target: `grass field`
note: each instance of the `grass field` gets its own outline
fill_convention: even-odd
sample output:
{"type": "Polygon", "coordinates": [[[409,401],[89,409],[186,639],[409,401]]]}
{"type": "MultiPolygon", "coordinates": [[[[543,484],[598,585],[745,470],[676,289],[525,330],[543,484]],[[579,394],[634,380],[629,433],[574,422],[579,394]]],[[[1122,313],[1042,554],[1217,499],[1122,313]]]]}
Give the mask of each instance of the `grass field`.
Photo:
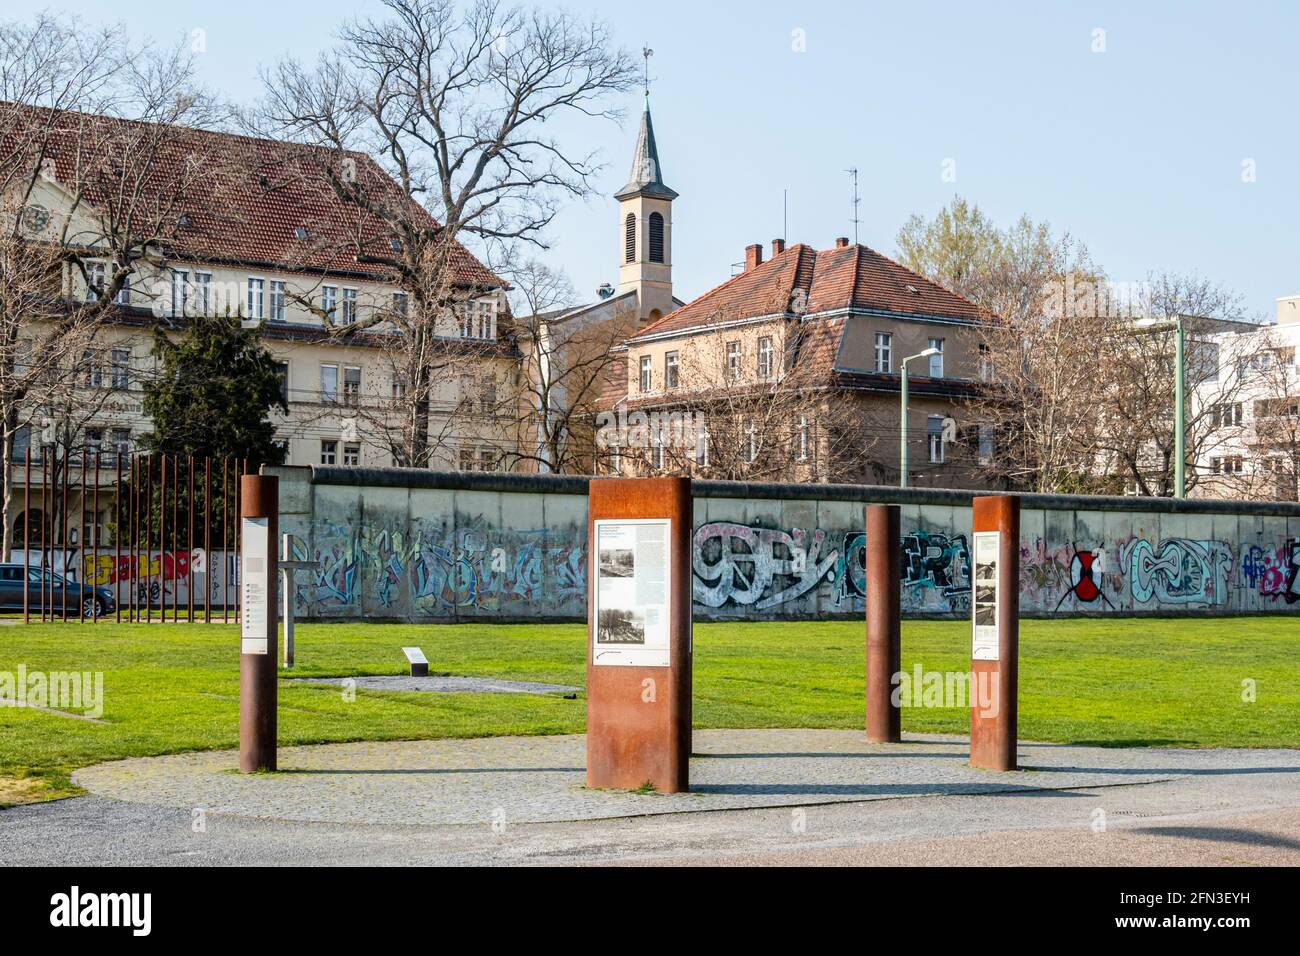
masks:
{"type": "MultiPolygon", "coordinates": [[[[1300,746],[1300,619],[1277,617],[1026,621],[1021,622],[1020,738],[1115,745],[1230,746],[1300,746]],[[1243,702],[1243,680],[1254,680],[1258,700],[1243,702]]],[[[238,746],[238,638],[234,625],[58,625],[0,626],[0,671],[103,671],[105,690],[103,725],[14,707],[0,707],[0,805],[69,794],[72,769],[115,758],[238,746]]],[[[699,727],[862,727],[863,717],[863,625],[858,622],[700,624],[695,627],[695,725],[699,727]]],[[[404,673],[401,645],[422,645],[434,672],[584,684],[585,625],[306,625],[297,627],[297,677],[404,673]]],[[[358,692],[351,703],[334,687],[280,683],[280,743],[582,732],[586,701],[557,696],[358,692]]],[[[958,672],[968,667],[969,625],[966,621],[904,621],[903,668],[958,672]]],[[[916,708],[903,711],[903,730],[963,733],[969,728],[965,709],[916,708]]]]}

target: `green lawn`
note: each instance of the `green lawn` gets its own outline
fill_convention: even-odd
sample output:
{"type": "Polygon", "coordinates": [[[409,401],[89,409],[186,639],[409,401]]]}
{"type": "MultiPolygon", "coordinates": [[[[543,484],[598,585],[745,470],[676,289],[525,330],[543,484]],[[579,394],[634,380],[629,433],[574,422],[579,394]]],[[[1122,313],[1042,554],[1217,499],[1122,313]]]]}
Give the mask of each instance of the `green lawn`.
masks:
{"type": "MultiPolygon", "coordinates": [[[[1028,620],[1021,624],[1020,737],[1030,739],[1124,745],[1300,746],[1300,618],[1273,616],[1255,618],[1028,620]],[[1255,680],[1257,701],[1242,702],[1242,682],[1255,680]]],[[[234,625],[56,625],[0,626],[0,672],[102,670],[105,684],[104,725],[23,709],[0,707],[0,804],[73,792],[67,775],[77,767],[120,757],[237,746],[238,638],[234,625]]],[[[700,727],[862,727],[863,718],[863,624],[856,622],[699,624],[695,629],[695,726],[700,727]]],[[[296,676],[403,673],[402,645],[422,645],[435,671],[582,685],[585,667],[584,625],[299,625],[296,676]]],[[[359,692],[347,703],[337,688],[280,684],[280,742],[286,744],[334,741],[582,732],[585,702],[557,696],[359,692]]],[[[947,671],[968,668],[969,624],[964,621],[906,621],[903,628],[903,668],[947,671]]],[[[904,730],[963,733],[969,725],[966,709],[905,709],[904,730]]]]}

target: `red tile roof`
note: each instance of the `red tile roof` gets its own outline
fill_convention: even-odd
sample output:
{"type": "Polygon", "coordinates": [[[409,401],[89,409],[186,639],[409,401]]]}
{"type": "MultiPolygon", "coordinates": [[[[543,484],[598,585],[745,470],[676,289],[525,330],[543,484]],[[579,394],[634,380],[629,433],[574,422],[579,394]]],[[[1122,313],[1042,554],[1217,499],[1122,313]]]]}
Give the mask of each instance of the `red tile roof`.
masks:
{"type": "Polygon", "coordinates": [[[819,250],[796,243],[757,267],[735,276],[640,331],[638,337],[700,329],[723,322],[789,312],[810,314],[852,309],[980,322],[993,318],[989,312],[974,303],[921,276],[862,244],[819,250]]]}
{"type": "MultiPolygon", "coordinates": [[[[93,179],[77,172],[75,165],[85,159],[87,141],[110,144],[105,153],[124,153],[152,137],[159,143],[157,161],[144,179],[144,189],[161,194],[176,182],[188,180],[183,199],[187,224],[179,231],[173,257],[353,274],[380,281],[391,280],[384,266],[357,262],[359,251],[391,256],[389,231],[378,218],[336,198],[316,170],[321,160],[343,159],[322,148],[186,127],[170,127],[175,134],[156,139],[161,126],[111,117],[63,112],[51,123],[49,110],[0,102],[0,155],[10,159],[24,135],[22,127],[49,128],[57,179],[64,185],[91,180],[88,198],[93,203],[106,197],[94,195],[93,179]],[[197,160],[213,169],[213,175],[179,176],[180,164],[197,160]],[[300,226],[308,231],[304,241],[295,236],[300,226]]],[[[458,242],[451,251],[456,284],[469,287],[492,288],[506,285],[458,242]]],[[[355,162],[358,180],[396,200],[401,188],[366,153],[350,152],[345,155],[355,162]]],[[[421,209],[431,229],[436,221],[421,209]]]]}

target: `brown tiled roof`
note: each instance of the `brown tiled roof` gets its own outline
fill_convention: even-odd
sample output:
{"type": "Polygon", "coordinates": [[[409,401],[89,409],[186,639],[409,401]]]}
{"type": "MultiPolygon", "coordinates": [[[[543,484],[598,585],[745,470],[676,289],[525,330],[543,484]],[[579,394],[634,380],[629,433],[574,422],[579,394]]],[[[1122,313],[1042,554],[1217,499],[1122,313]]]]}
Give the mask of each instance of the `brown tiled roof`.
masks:
{"type": "MultiPolygon", "coordinates": [[[[333,162],[344,159],[323,148],[185,127],[173,127],[175,134],[161,139],[157,160],[143,184],[160,194],[171,183],[187,179],[176,175],[182,164],[196,159],[221,173],[190,177],[183,203],[187,223],[179,232],[173,257],[353,274],[381,281],[390,279],[384,266],[357,262],[359,252],[391,256],[389,231],[379,219],[337,199],[316,171],[322,160],[333,162]],[[299,226],[308,231],[304,241],[294,235],[299,226]]],[[[0,102],[0,155],[13,158],[25,129],[49,129],[57,180],[65,184],[88,181],[73,167],[86,156],[85,142],[92,140],[110,144],[105,153],[126,152],[160,129],[157,125],[105,116],[76,113],[51,114],[49,110],[0,102]]],[[[463,287],[492,288],[506,285],[458,242],[451,251],[455,282],[463,287]]],[[[359,182],[399,200],[399,187],[366,153],[350,152],[359,182]]],[[[88,199],[97,202],[92,178],[88,199]]],[[[437,228],[434,219],[421,209],[431,228],[437,228]]]]}
{"type": "Polygon", "coordinates": [[[864,245],[851,245],[818,251],[805,244],[795,244],[755,268],[740,273],[642,330],[638,336],[687,331],[723,322],[789,312],[817,313],[851,309],[984,322],[993,316],[974,303],[921,276],[864,245]]]}

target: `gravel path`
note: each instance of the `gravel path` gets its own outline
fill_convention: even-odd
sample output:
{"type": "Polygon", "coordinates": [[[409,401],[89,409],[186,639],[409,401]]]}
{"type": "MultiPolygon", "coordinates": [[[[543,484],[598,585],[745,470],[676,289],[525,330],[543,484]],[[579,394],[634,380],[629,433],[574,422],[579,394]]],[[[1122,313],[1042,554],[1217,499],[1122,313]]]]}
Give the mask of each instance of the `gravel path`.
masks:
{"type": "Polygon", "coordinates": [[[447,693],[469,692],[510,694],[519,693],[543,694],[554,693],[577,693],[583,689],[575,686],[479,677],[437,676],[418,677],[406,676],[361,676],[350,678],[286,678],[287,683],[301,683],[343,686],[349,679],[358,688],[374,690],[447,693]]]}
{"type": "Polygon", "coordinates": [[[1034,770],[1004,776],[966,768],[964,741],[918,736],[892,748],[866,745],[854,731],[704,731],[697,732],[692,777],[697,793],[675,796],[586,791],[582,786],[582,737],[558,737],[336,745],[281,750],[281,765],[298,772],[239,777],[230,752],[120,762],[79,771],[75,779],[100,795],[0,811],[0,864],[259,864],[791,863],[1258,863],[1300,863],[1300,751],[1109,749],[1021,744],[1021,761],[1034,770]]]}

